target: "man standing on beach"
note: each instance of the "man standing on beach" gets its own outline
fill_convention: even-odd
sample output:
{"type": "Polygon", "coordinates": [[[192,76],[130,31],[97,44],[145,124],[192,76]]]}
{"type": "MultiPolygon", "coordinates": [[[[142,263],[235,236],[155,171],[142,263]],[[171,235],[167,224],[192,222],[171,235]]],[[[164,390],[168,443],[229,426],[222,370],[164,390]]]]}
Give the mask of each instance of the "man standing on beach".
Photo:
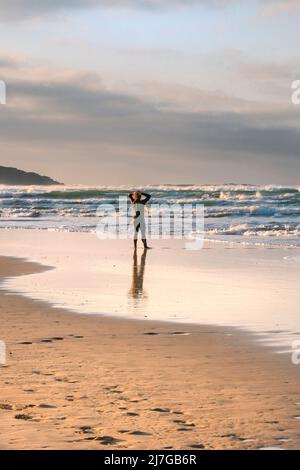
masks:
{"type": "Polygon", "coordinates": [[[134,206],[135,211],[134,220],[134,249],[137,250],[137,242],[139,230],[141,233],[142,241],[145,249],[150,249],[147,243],[146,234],[146,229],[145,216],[144,211],[146,203],[147,204],[151,197],[149,194],[140,192],[139,190],[135,192],[131,192],[128,196],[131,202],[134,206]]]}

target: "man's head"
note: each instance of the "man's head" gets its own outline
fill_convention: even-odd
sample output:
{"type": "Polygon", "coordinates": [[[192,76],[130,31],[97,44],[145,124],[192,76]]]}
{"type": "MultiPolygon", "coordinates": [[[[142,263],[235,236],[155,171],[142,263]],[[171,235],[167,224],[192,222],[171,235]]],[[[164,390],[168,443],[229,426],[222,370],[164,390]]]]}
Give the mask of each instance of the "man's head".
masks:
{"type": "Polygon", "coordinates": [[[141,198],[142,194],[140,191],[136,191],[134,194],[134,197],[135,201],[139,200],[141,198]]]}

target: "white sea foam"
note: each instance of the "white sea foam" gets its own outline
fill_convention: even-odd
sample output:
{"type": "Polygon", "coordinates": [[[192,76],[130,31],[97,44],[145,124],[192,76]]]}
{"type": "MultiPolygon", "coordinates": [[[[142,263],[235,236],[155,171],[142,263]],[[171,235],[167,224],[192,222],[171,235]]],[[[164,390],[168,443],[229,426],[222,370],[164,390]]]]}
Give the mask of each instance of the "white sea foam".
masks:
{"type": "MultiPolygon", "coordinates": [[[[151,192],[154,205],[158,203],[181,204],[205,204],[205,236],[210,237],[217,237],[225,240],[229,237],[243,237],[245,241],[256,244],[259,238],[284,245],[290,242],[292,246],[300,246],[300,188],[296,186],[287,187],[270,185],[264,186],[224,184],[220,185],[165,185],[147,186],[145,190],[151,192]]],[[[115,205],[120,195],[126,196],[129,191],[134,188],[106,186],[91,187],[79,186],[59,186],[43,187],[39,186],[21,187],[2,186],[0,188],[0,228],[13,229],[18,228],[72,231],[94,231],[97,224],[97,217],[101,216],[101,205],[109,203],[115,205]]]]}

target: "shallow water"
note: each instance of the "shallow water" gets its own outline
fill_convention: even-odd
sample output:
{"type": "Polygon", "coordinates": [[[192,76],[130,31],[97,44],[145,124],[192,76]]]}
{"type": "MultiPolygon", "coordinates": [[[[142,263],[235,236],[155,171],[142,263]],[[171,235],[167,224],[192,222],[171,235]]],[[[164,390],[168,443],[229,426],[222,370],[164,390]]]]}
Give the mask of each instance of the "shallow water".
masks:
{"type": "MultiPolygon", "coordinates": [[[[258,342],[267,346],[277,346],[279,351],[291,353],[293,342],[300,340],[299,287],[300,263],[289,260],[298,256],[299,248],[276,248],[268,249],[261,247],[250,249],[233,244],[228,248],[227,244],[206,243],[203,250],[192,252],[186,250],[182,241],[157,241],[149,252],[138,251],[137,256],[133,256],[131,243],[127,241],[100,241],[94,234],[26,231],[0,231],[0,254],[23,257],[57,268],[44,273],[10,279],[5,284],[7,288],[21,292],[31,297],[48,301],[60,306],[84,313],[95,313],[140,319],[162,320],[183,323],[195,323],[238,327],[255,333],[258,342]]],[[[178,330],[184,332],[181,326],[178,330]]]]}

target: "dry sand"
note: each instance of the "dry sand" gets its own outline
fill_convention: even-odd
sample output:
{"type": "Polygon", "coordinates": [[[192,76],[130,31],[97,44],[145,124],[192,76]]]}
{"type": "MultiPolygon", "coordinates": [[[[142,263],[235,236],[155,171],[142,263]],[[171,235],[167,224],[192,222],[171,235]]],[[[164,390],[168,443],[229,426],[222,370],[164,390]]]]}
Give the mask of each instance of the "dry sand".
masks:
{"type": "MultiPolygon", "coordinates": [[[[198,449],[251,449],[269,446],[292,449],[300,449],[300,421],[294,418],[300,414],[300,386],[299,367],[293,366],[287,355],[275,355],[272,350],[258,346],[251,336],[232,329],[216,327],[140,321],[74,314],[47,304],[3,291],[0,294],[0,339],[6,341],[8,353],[7,367],[0,367],[0,449],[198,449]],[[179,331],[190,335],[179,335],[179,331]]],[[[32,263],[4,257],[0,259],[0,278],[35,272],[44,268],[32,263]]]]}

